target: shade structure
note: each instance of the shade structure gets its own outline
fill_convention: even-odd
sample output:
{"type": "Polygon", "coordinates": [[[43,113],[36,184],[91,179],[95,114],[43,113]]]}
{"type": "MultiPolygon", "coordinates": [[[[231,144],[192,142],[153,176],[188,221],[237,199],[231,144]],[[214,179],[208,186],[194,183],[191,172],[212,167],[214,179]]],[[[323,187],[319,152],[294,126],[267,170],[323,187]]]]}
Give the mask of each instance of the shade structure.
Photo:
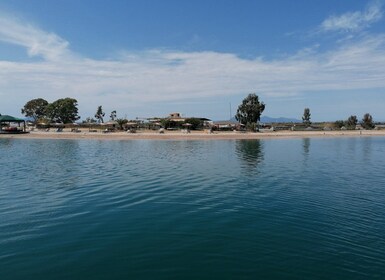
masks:
{"type": "Polygon", "coordinates": [[[0,132],[3,133],[19,133],[26,132],[26,128],[25,121],[26,120],[18,118],[8,115],[0,115],[0,132]],[[17,123],[20,128],[20,123],[24,123],[23,128],[22,130],[18,129],[15,127],[11,127],[10,124],[13,123],[17,123]],[[10,123],[8,124],[10,125],[5,128],[3,128],[3,123],[10,123]]]}
{"type": "Polygon", "coordinates": [[[18,118],[8,115],[0,115],[0,122],[13,122],[18,123],[25,122],[25,120],[18,118]]]}

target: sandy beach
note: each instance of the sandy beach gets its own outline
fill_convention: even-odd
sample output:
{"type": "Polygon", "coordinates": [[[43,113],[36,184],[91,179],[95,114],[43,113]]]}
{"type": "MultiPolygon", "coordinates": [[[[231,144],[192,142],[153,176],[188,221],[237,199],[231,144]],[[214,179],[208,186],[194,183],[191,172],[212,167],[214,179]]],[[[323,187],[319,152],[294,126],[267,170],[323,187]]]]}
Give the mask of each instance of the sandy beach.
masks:
{"type": "Polygon", "coordinates": [[[385,136],[385,130],[339,131],[279,131],[259,132],[255,133],[251,132],[218,132],[210,133],[202,131],[191,131],[191,133],[184,133],[180,131],[167,131],[163,134],[161,134],[156,131],[139,131],[135,133],[121,132],[113,132],[109,133],[97,132],[88,132],[88,130],[77,132],[72,132],[64,130],[63,132],[48,131],[32,131],[26,134],[0,134],[0,138],[37,139],[85,139],[108,140],[141,140],[145,139],[150,140],[225,140],[258,139],[292,138],[326,137],[357,137],[380,136],[385,136]]]}

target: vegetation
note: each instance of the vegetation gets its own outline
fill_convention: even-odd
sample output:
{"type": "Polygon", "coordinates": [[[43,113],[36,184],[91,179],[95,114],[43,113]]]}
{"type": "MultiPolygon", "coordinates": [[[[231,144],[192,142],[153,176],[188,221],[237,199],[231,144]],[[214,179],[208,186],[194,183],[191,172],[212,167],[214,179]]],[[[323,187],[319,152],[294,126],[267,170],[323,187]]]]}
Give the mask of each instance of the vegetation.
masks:
{"type": "Polygon", "coordinates": [[[372,116],[368,113],[366,113],[363,117],[361,124],[364,129],[370,129],[368,130],[374,129],[375,125],[374,125],[372,116]]]}
{"type": "Polygon", "coordinates": [[[123,126],[127,123],[128,123],[128,120],[126,119],[121,118],[117,118],[115,121],[118,123],[120,131],[121,130],[123,130],[123,126]]]}
{"type": "Polygon", "coordinates": [[[334,127],[338,129],[340,129],[345,126],[345,121],[341,120],[338,120],[334,122],[334,127]]]}
{"type": "Polygon", "coordinates": [[[110,116],[110,120],[113,121],[117,118],[117,114],[116,110],[115,110],[111,112],[110,116]]]}
{"type": "Polygon", "coordinates": [[[104,119],[105,114],[102,109],[102,106],[98,106],[96,114],[93,116],[99,121],[97,122],[102,123],[104,122],[103,117],[104,119]]]}
{"type": "Polygon", "coordinates": [[[261,115],[265,108],[265,104],[264,103],[259,101],[259,97],[256,94],[252,93],[247,96],[238,107],[237,112],[235,116],[236,120],[247,127],[248,128],[254,131],[256,130],[261,115]]]}
{"type": "Polygon", "coordinates": [[[54,122],[65,123],[72,123],[81,118],[78,115],[77,100],[72,98],[66,98],[62,99],[59,99],[52,103],[51,103],[47,106],[45,111],[48,118],[54,122]]]}
{"type": "Polygon", "coordinates": [[[166,119],[162,119],[160,122],[162,126],[163,127],[167,129],[168,128],[176,128],[178,124],[178,123],[172,120],[166,119]]]}
{"type": "Polygon", "coordinates": [[[184,123],[187,124],[185,123],[191,124],[190,129],[193,130],[201,129],[203,126],[203,121],[201,119],[197,118],[189,118],[187,119],[186,119],[184,123]]]}
{"type": "Polygon", "coordinates": [[[355,115],[351,115],[345,123],[346,130],[347,129],[352,130],[356,129],[356,126],[358,122],[357,117],[355,115]]]}
{"type": "Polygon", "coordinates": [[[310,126],[311,124],[311,120],[310,122],[311,117],[310,110],[309,108],[305,108],[304,111],[303,117],[302,118],[303,122],[306,126],[310,126]]]}
{"type": "Polygon", "coordinates": [[[31,117],[35,123],[41,118],[44,118],[46,115],[46,109],[49,103],[45,100],[41,98],[36,98],[38,99],[33,99],[27,102],[21,110],[21,113],[25,115],[27,117],[31,117]]]}
{"type": "MultiPolygon", "coordinates": [[[[33,119],[34,123],[49,124],[53,122],[64,123],[72,123],[80,119],[78,115],[77,100],[72,98],[67,98],[59,99],[51,103],[41,98],[36,98],[27,102],[21,110],[22,114],[33,119]]],[[[254,131],[258,129],[258,123],[265,108],[265,103],[261,102],[256,94],[252,93],[246,97],[238,107],[235,117],[241,124],[245,125],[247,129],[254,131]]],[[[158,123],[148,122],[147,128],[155,128],[160,125],[165,128],[176,129],[185,128],[187,123],[189,129],[195,130],[204,128],[204,123],[202,119],[198,118],[179,119],[161,118],[156,118],[158,123]]],[[[344,129],[355,130],[358,123],[356,115],[351,115],[346,121],[338,120],[334,122],[320,123],[315,123],[312,128],[320,130],[344,129]]],[[[280,130],[284,129],[299,130],[311,124],[311,114],[309,108],[305,108],[302,118],[303,125],[293,126],[293,123],[274,124],[274,128],[278,127],[280,130]]],[[[82,123],[90,127],[99,123],[104,122],[104,118],[105,114],[101,105],[97,109],[94,118],[88,117],[82,123]]],[[[374,129],[375,125],[373,121],[373,117],[367,112],[363,117],[360,123],[364,129],[374,129]]],[[[123,130],[128,121],[126,118],[117,118],[116,109],[110,113],[110,119],[118,124],[118,129],[123,130]]],[[[146,123],[142,123],[142,127],[146,127],[146,123]]]]}

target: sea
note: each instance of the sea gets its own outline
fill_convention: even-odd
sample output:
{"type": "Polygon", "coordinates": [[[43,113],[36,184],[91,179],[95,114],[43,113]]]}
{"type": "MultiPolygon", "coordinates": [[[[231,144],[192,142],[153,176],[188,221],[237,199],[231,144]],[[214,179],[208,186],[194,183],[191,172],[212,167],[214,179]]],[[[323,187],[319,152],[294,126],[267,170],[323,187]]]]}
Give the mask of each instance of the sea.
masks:
{"type": "Polygon", "coordinates": [[[0,139],[0,279],[94,279],[350,279],[385,279],[385,137],[339,137],[335,138],[313,138],[246,140],[126,140],[72,140],[0,139]]]}

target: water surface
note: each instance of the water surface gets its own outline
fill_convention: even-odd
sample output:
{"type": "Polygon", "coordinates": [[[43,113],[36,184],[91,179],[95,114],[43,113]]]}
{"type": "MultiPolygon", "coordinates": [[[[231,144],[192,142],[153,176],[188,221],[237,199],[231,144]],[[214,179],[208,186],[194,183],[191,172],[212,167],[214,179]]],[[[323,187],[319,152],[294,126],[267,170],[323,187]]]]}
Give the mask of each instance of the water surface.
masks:
{"type": "Polygon", "coordinates": [[[317,278],[322,279],[383,279],[385,275],[385,184],[383,168],[385,164],[385,138],[381,137],[361,138],[261,140],[181,141],[151,141],[43,140],[0,139],[0,279],[257,279],[317,278]]]}

